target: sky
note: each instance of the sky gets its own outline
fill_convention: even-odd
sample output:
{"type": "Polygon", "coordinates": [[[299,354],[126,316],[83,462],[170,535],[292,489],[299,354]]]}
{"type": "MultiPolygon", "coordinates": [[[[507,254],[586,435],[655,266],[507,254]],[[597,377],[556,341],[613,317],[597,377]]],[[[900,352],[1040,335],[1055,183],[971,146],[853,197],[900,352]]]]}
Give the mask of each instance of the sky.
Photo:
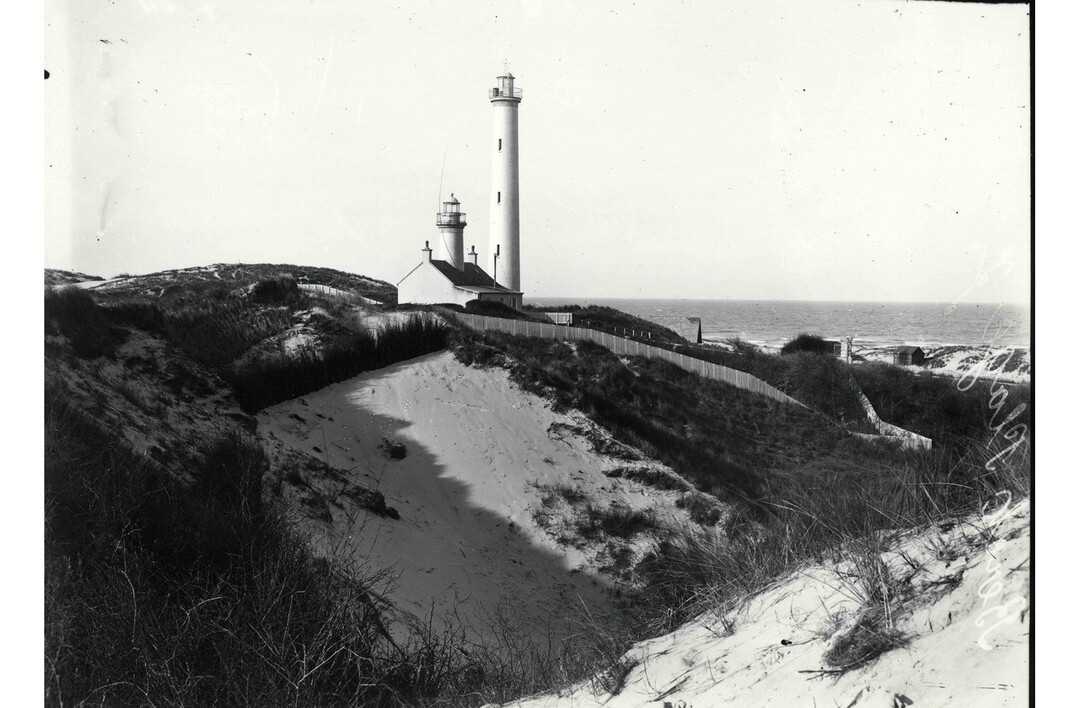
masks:
{"type": "Polygon", "coordinates": [[[439,200],[455,193],[468,217],[464,243],[487,255],[492,115],[486,92],[508,65],[524,95],[520,115],[522,289],[530,296],[969,302],[1029,302],[1031,231],[1028,16],[1026,5],[872,1],[571,3],[531,0],[517,2],[403,3],[171,0],[46,0],[45,16],[45,265],[107,276],[236,261],[328,266],[397,283],[420,261],[424,240],[436,243],[439,200]]]}

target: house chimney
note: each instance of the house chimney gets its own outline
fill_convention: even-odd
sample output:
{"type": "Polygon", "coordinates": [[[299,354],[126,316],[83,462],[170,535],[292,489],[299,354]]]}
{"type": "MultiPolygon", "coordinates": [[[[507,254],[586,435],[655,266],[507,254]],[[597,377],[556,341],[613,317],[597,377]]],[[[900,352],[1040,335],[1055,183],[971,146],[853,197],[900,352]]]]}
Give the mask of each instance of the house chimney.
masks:
{"type": "Polygon", "coordinates": [[[421,250],[424,254],[423,262],[432,262],[432,250],[429,245],[429,241],[426,240],[424,248],[421,250]]]}
{"type": "Polygon", "coordinates": [[[475,245],[470,246],[470,251],[467,255],[471,262],[474,266],[478,266],[478,254],[475,249],[475,245]]]}

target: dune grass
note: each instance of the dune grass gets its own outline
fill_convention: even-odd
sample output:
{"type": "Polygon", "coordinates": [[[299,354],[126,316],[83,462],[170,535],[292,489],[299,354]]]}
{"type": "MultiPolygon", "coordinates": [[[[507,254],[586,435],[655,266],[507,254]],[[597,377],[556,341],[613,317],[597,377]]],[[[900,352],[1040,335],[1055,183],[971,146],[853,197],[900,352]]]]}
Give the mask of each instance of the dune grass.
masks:
{"type": "Polygon", "coordinates": [[[810,344],[796,345],[783,355],[768,353],[753,345],[736,339],[729,342],[730,350],[712,346],[694,345],[679,346],[674,350],[689,356],[748,373],[765,382],[854,431],[873,432],[873,428],[866,424],[865,415],[847,365],[833,356],[830,348],[827,353],[818,352],[813,342],[824,341],[810,335],[799,335],[810,338],[810,344]]]}
{"type": "Polygon", "coordinates": [[[862,603],[861,628],[852,629],[851,649],[839,649],[825,661],[836,667],[852,668],[904,642],[891,621],[904,599],[904,591],[880,559],[900,531],[954,523],[989,506],[1000,505],[1002,491],[1019,500],[1030,493],[1030,457],[1026,449],[1004,459],[990,472],[984,466],[1002,446],[985,440],[974,442],[965,457],[951,462],[913,454],[908,463],[863,475],[827,475],[791,480],[779,495],[768,502],[771,513],[760,521],[736,508],[721,532],[708,529],[690,529],[661,541],[636,569],[644,585],[632,607],[643,636],[658,636],[706,612],[722,614],[802,567],[831,562],[848,564],[853,593],[862,603]],[[852,658],[859,646],[866,654],[852,658]]]}
{"type": "Polygon", "coordinates": [[[1017,425],[1030,426],[1031,388],[1029,383],[1012,384],[994,383],[994,370],[989,370],[977,380],[966,380],[945,376],[932,376],[882,362],[874,362],[851,367],[852,374],[867,397],[884,420],[945,443],[981,435],[990,429],[1000,427],[1002,434],[1017,425]]]}
{"type": "Polygon", "coordinates": [[[312,558],[305,542],[290,529],[280,506],[262,500],[261,477],[267,464],[260,448],[238,434],[211,444],[190,488],[174,481],[56,399],[46,402],[46,701],[47,705],[106,704],[230,705],[347,704],[350,700],[392,706],[394,691],[412,691],[403,677],[376,690],[366,687],[390,672],[394,651],[381,632],[375,598],[362,580],[346,579],[312,558]]]}
{"type": "Polygon", "coordinates": [[[513,380],[527,390],[551,398],[558,409],[580,409],[621,441],[667,464],[701,490],[729,500],[755,504],[764,498],[773,476],[827,455],[844,439],[844,432],[814,413],[798,407],[780,404],[716,381],[701,378],[660,360],[634,359],[631,367],[601,346],[583,342],[572,347],[566,343],[489,333],[479,337],[465,332],[454,337],[454,353],[466,363],[507,365],[513,380]]]}
{"type": "Polygon", "coordinates": [[[240,431],[206,442],[188,485],[140,454],[56,394],[47,390],[45,428],[45,705],[478,706],[572,683],[612,664],[613,638],[586,616],[579,625],[549,628],[550,642],[532,642],[536,627],[521,628],[510,616],[492,615],[484,644],[468,638],[459,623],[411,620],[381,597],[389,577],[339,556],[314,557],[311,540],[299,532],[266,481],[267,459],[259,445],[240,431]]]}
{"type": "Polygon", "coordinates": [[[247,289],[231,289],[220,283],[205,281],[202,291],[170,293],[159,297],[111,297],[105,306],[94,305],[93,298],[84,293],[91,306],[117,326],[137,327],[163,336],[194,360],[216,371],[231,387],[243,410],[251,413],[367,371],[442,349],[446,345],[445,328],[433,314],[422,311],[384,325],[376,332],[359,326],[344,315],[342,304],[300,291],[294,277],[278,274],[256,281],[247,289]],[[255,347],[290,330],[299,311],[318,307],[327,314],[317,342],[293,352],[275,351],[246,356],[255,347]]]}
{"type": "MultiPolygon", "coordinates": [[[[630,358],[624,361],[600,346],[511,337],[500,333],[457,333],[454,338],[454,353],[467,364],[506,366],[517,384],[554,401],[555,407],[580,409],[617,438],[668,464],[695,486],[733,504],[722,529],[692,528],[661,540],[635,571],[644,588],[634,596],[628,611],[629,636],[639,639],[663,633],[704,612],[722,609],[784,577],[800,566],[843,558],[854,544],[885,530],[908,529],[961,518],[992,502],[1003,489],[1020,498],[1030,492],[1030,460],[1028,446],[986,424],[993,412],[985,389],[943,391],[929,388],[910,405],[923,419],[941,421],[950,434],[930,452],[902,450],[887,444],[853,438],[823,416],[792,406],[781,405],[721,383],[704,379],[660,361],[630,358]]],[[[817,355],[797,352],[783,359],[831,367],[840,363],[817,355]]],[[[904,390],[882,383],[879,395],[891,394],[901,401],[904,390]]],[[[1011,424],[1025,426],[1029,418],[1023,408],[1011,424]]],[[[890,633],[884,646],[894,646],[899,639],[890,633]]],[[[868,575],[875,565],[869,560],[861,565],[868,575]]],[[[822,388],[838,385],[835,379],[824,379],[822,388]]],[[[867,577],[871,587],[881,580],[867,577]]]]}
{"type": "Polygon", "coordinates": [[[378,332],[356,329],[343,331],[317,347],[304,347],[293,353],[232,364],[224,374],[242,407],[246,412],[255,412],[270,405],[296,397],[361,373],[442,349],[446,342],[446,329],[435,317],[420,312],[404,320],[385,324],[378,332]]]}
{"type": "Polygon", "coordinates": [[[249,287],[255,283],[283,276],[290,278],[299,284],[317,284],[345,291],[381,302],[396,302],[396,290],[390,283],[334,269],[290,264],[260,264],[235,263],[171,270],[139,275],[125,275],[125,279],[94,292],[106,301],[126,300],[136,297],[204,297],[249,287]]]}
{"type": "Polygon", "coordinates": [[[54,395],[46,396],[45,629],[45,705],[179,705],[322,706],[481,705],[578,678],[594,668],[584,642],[539,647],[518,641],[517,628],[508,622],[489,646],[472,644],[458,627],[411,621],[391,636],[387,629],[392,619],[402,619],[379,594],[387,579],[337,557],[313,558],[309,541],[295,529],[282,504],[261,488],[268,462],[260,447],[240,432],[208,443],[191,485],[181,484],[54,395]]]}
{"type": "MultiPolygon", "coordinates": [[[[518,385],[550,398],[558,408],[579,408],[618,439],[670,465],[697,488],[732,504],[722,528],[712,510],[701,510],[707,526],[668,536],[633,572],[643,588],[628,598],[620,629],[588,624],[565,642],[531,645],[509,621],[487,646],[468,643],[460,629],[415,624],[404,638],[390,639],[385,627],[393,612],[378,596],[382,579],[336,559],[317,560],[276,501],[261,487],[268,463],[259,447],[239,433],[206,444],[190,484],[181,484],[59,399],[46,395],[46,703],[50,705],[478,705],[556,686],[620,665],[622,653],[632,642],[662,633],[705,611],[722,611],[806,564],[845,558],[876,533],[962,517],[1006,490],[1020,497],[1031,491],[1028,446],[1015,446],[1007,431],[1030,422],[1023,388],[1009,400],[1022,408],[1002,429],[992,427],[1014,409],[989,409],[993,388],[953,392],[888,369],[867,368],[866,393],[904,424],[942,431],[946,438],[929,453],[906,452],[853,438],[818,413],[769,401],[658,361],[618,358],[602,347],[454,331],[450,336],[457,357],[469,364],[507,366],[518,385]]],[[[311,304],[283,281],[265,286],[264,303],[227,293],[221,298],[170,298],[99,307],[79,294],[47,301],[47,332],[63,332],[86,356],[107,355],[118,325],[151,328],[227,377],[249,411],[357,373],[439,347],[449,335],[422,315],[381,333],[375,343],[344,327],[319,354],[237,363],[252,344],[290,325],[293,308],[311,304]]],[[[855,565],[866,584],[866,615],[828,661],[847,667],[903,642],[879,617],[880,547],[867,547],[855,565]]],[[[831,362],[813,353],[769,358],[749,350],[736,354],[763,370],[796,372],[821,388],[821,396],[836,395],[831,362]]],[[[590,508],[579,532],[629,538],[651,526],[652,518],[622,509],[590,508]]]]}

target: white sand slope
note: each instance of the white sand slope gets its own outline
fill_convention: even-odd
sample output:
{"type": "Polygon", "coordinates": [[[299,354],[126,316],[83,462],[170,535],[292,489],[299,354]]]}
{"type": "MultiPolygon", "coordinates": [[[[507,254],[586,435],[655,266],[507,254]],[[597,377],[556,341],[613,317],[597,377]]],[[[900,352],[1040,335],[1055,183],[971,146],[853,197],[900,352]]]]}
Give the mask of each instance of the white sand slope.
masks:
{"type": "Polygon", "coordinates": [[[909,636],[909,644],[881,655],[876,661],[844,673],[824,673],[823,654],[850,624],[860,605],[856,588],[844,567],[814,568],[798,574],[757,597],[726,619],[735,623],[731,635],[715,617],[703,617],[666,636],[638,644],[626,655],[627,665],[633,664],[616,696],[603,688],[612,680],[585,682],[568,691],[513,703],[520,708],[664,706],[698,708],[713,706],[858,706],[894,708],[898,706],[1022,706],[1028,701],[1029,518],[1026,501],[1006,507],[1017,514],[984,517],[945,532],[927,532],[911,536],[899,547],[913,563],[905,562],[898,552],[885,556],[897,577],[910,576],[910,596],[894,604],[896,628],[909,636]]]}
{"type": "Polygon", "coordinates": [[[547,622],[556,621],[572,607],[602,613],[611,606],[608,593],[595,573],[603,547],[565,547],[532,519],[542,500],[544,485],[565,485],[581,491],[588,499],[603,506],[618,501],[634,509],[655,508],[667,523],[686,523],[685,513],[673,507],[677,492],[659,492],[636,483],[603,475],[614,466],[658,463],[617,460],[593,452],[589,441],[562,426],[581,425],[584,421],[553,412],[547,402],[512,385],[505,370],[469,368],[456,361],[450,353],[438,353],[370,373],[267,409],[258,415],[260,433],[271,450],[285,447],[308,452],[353,480],[376,487],[400,514],[399,521],[361,513],[353,520],[334,508],[333,522],[322,527],[329,543],[346,549],[376,567],[392,567],[399,576],[388,598],[415,615],[454,613],[484,635],[483,624],[495,610],[509,611],[534,634],[545,635],[547,622]],[[387,441],[404,443],[405,457],[394,461],[382,448],[387,441]]]}
{"type": "MultiPolygon", "coordinates": [[[[965,346],[913,343],[923,348],[928,360],[923,365],[901,367],[915,373],[929,373],[967,379],[979,379],[1015,383],[1030,381],[1031,369],[1030,349],[1026,347],[980,346],[965,346]]],[[[855,343],[853,352],[867,361],[892,363],[896,346],[869,346],[855,343]]]]}

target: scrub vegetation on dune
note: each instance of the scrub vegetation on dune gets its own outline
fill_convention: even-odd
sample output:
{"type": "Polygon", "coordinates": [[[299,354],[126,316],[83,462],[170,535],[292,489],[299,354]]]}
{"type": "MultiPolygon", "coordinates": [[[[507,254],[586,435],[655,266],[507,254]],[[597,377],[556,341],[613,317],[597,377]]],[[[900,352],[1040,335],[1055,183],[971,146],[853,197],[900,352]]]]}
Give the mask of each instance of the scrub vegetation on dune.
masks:
{"type": "Polygon", "coordinates": [[[833,345],[820,336],[807,333],[800,333],[793,339],[785,343],[781,348],[780,353],[785,355],[801,352],[805,352],[815,354],[831,354],[833,351],[833,345]]]}
{"type": "Polygon", "coordinates": [[[242,264],[236,263],[171,270],[135,276],[128,275],[118,276],[117,280],[95,288],[95,294],[107,299],[127,299],[137,297],[175,297],[182,296],[215,297],[234,289],[250,287],[260,281],[284,275],[300,284],[320,285],[349,292],[381,302],[390,303],[396,301],[396,290],[390,283],[329,268],[280,264],[242,264]]]}
{"type": "Polygon", "coordinates": [[[81,290],[71,287],[46,289],[44,305],[46,335],[62,335],[70,340],[74,353],[79,356],[91,358],[109,353],[114,349],[120,334],[113,329],[91,295],[81,290]]]}
{"type": "Polygon", "coordinates": [[[845,440],[845,432],[809,410],[777,403],[718,382],[707,380],[661,361],[641,359],[622,360],[604,348],[590,343],[570,344],[491,333],[479,338],[466,333],[455,341],[455,353],[466,363],[505,363],[514,381],[529,391],[550,397],[558,408],[580,410],[601,424],[618,440],[669,465],[700,490],[758,508],[776,478],[821,458],[852,457],[842,451],[859,447],[845,440]]]}
{"type": "MultiPolygon", "coordinates": [[[[454,335],[454,353],[467,364],[507,366],[518,385],[551,398],[554,405],[581,410],[618,439],[665,463],[697,487],[735,505],[721,529],[690,531],[667,538],[635,570],[644,587],[633,600],[637,638],[662,634],[703,612],[729,607],[803,565],[845,557],[852,545],[876,534],[937,524],[973,513],[1005,491],[1021,498],[1030,492],[1028,447],[1015,445],[986,426],[983,388],[923,396],[915,404],[927,419],[951,421],[932,452],[905,451],[887,444],[854,438],[822,414],[772,402],[718,382],[708,381],[661,361],[618,357],[599,346],[514,337],[500,333],[454,335]]],[[[859,572],[869,575],[876,566],[867,560],[859,572]]],[[[1022,407],[1013,425],[1028,421],[1022,407]]],[[[804,353],[779,358],[820,356],[804,353]]],[[[871,587],[881,579],[866,578],[871,587]]]]}
{"type": "Polygon", "coordinates": [[[404,320],[387,323],[377,332],[361,329],[345,332],[318,348],[301,348],[292,355],[263,358],[233,366],[226,375],[242,407],[250,413],[362,373],[441,349],[445,344],[445,327],[432,317],[420,314],[404,320]]]}
{"type": "Polygon", "coordinates": [[[374,330],[349,317],[343,303],[301,291],[291,275],[275,274],[236,289],[216,281],[198,280],[203,290],[176,292],[154,297],[113,293],[99,302],[93,294],[72,287],[46,290],[46,333],[63,334],[71,340],[76,354],[93,357],[108,353],[126,326],[156,333],[184,351],[192,359],[216,371],[229,384],[245,412],[253,412],[369,370],[444,348],[445,328],[431,313],[416,313],[384,323],[374,330]],[[286,351],[279,340],[296,327],[299,315],[316,308],[326,313],[310,344],[286,351]],[[256,351],[257,346],[277,337],[280,346],[256,351]]]}
{"type": "Polygon", "coordinates": [[[44,284],[47,286],[59,286],[81,282],[94,281],[101,281],[105,279],[100,276],[89,275],[79,272],[69,271],[58,269],[53,269],[45,268],[44,284]]]}
{"type": "MultiPolygon", "coordinates": [[[[751,372],[811,406],[784,405],[681,370],[663,361],[616,356],[601,346],[471,332],[420,309],[356,314],[355,306],[300,289],[296,268],[236,270],[231,279],[219,268],[198,270],[191,288],[173,277],[114,285],[112,291],[46,289],[46,410],[45,530],[46,696],[47,705],[480,705],[585,681],[597,695],[623,692],[641,662],[625,653],[636,642],[664,634],[707,612],[721,619],[718,636],[737,631],[739,605],[807,567],[833,564],[858,610],[831,623],[821,673],[853,672],[910,641],[899,621],[925,588],[915,582],[921,560],[902,573],[885,558],[905,530],[949,526],[1009,494],[1018,499],[1030,493],[1030,389],[978,381],[969,386],[882,364],[849,367],[827,355],[805,351],[773,356],[737,341],[727,350],[678,344],[680,350],[751,372]],[[275,468],[236,406],[250,413],[366,371],[448,347],[464,365],[506,368],[515,386],[546,398],[555,410],[582,414],[595,423],[589,442],[612,463],[603,484],[631,482],[651,494],[668,494],[694,523],[672,529],[648,508],[592,499],[579,478],[542,486],[532,522],[564,546],[600,545],[605,567],[622,582],[618,626],[583,618],[575,633],[538,644],[508,621],[479,643],[457,625],[407,620],[383,596],[387,575],[326,552],[319,557],[291,514],[314,497],[320,472],[309,466],[275,468]],[[197,401],[229,400],[229,431],[189,442],[186,456],[135,453],[132,441],[98,419],[109,408],[128,406],[133,415],[110,420],[140,421],[197,394],[197,401]],[[854,381],[886,420],[934,438],[934,450],[914,452],[856,437],[854,381]],[[119,366],[155,368],[169,395],[153,396],[134,375],[94,409],[103,378],[77,397],[77,379],[119,366]],[[184,383],[184,367],[210,372],[184,383]],[[371,313],[385,316],[377,329],[369,325],[371,313]],[[149,360],[151,349],[172,359],[149,360]]],[[[384,436],[374,455],[383,466],[407,466],[424,455],[423,443],[384,436]]],[[[356,506],[391,523],[402,517],[379,501],[356,506]]],[[[557,441],[567,431],[552,424],[545,434],[557,441]]],[[[344,275],[338,285],[376,282],[344,275]]]]}
{"type": "Polygon", "coordinates": [[[484,677],[458,649],[453,640],[417,626],[405,641],[392,639],[385,628],[389,608],[377,592],[386,579],[311,554],[310,543],[295,530],[281,501],[264,498],[261,483],[268,461],[258,445],[240,433],[208,443],[193,485],[182,485],[143,459],[137,458],[91,421],[55,399],[46,401],[46,705],[397,705],[422,702],[442,694],[458,695],[480,687],[484,677]]]}
{"type": "Polygon", "coordinates": [[[938,441],[950,442],[979,436],[991,429],[1000,429],[1000,435],[1019,425],[1025,428],[1030,423],[1031,387],[1029,383],[1003,385],[994,381],[995,369],[989,369],[980,377],[961,379],[917,373],[908,369],[880,362],[874,362],[852,367],[852,374],[867,397],[883,419],[938,441]]]}
{"type": "MultiPolygon", "coordinates": [[[[573,314],[575,326],[583,327],[616,334],[629,338],[658,344],[665,343],[685,344],[686,340],[674,330],[625,312],[606,306],[590,305],[586,306],[570,305],[539,307],[526,305],[523,311],[527,313],[557,312],[573,314]]],[[[545,317],[539,317],[540,321],[551,321],[545,317]]]]}
{"type": "Polygon", "coordinates": [[[875,430],[866,423],[866,417],[848,367],[831,354],[832,350],[818,337],[804,334],[788,343],[786,352],[779,356],[766,352],[754,345],[738,339],[729,341],[726,348],[713,346],[688,344],[670,348],[692,357],[748,373],[767,383],[851,430],[870,433],[875,430]]]}
{"type": "MultiPolygon", "coordinates": [[[[314,556],[313,541],[295,522],[292,509],[274,485],[266,485],[268,458],[257,442],[239,429],[203,443],[188,482],[143,456],[56,393],[46,391],[45,550],[45,705],[316,705],[320,706],[481,705],[567,684],[608,667],[610,654],[624,646],[583,618],[579,632],[544,645],[533,642],[510,620],[491,626],[491,638],[480,644],[457,624],[416,621],[384,599],[391,577],[336,554],[314,556]]],[[[598,520],[620,534],[624,529],[614,512],[598,520]]]]}
{"type": "MultiPolygon", "coordinates": [[[[165,401],[197,400],[198,414],[215,414],[214,371],[248,409],[318,388],[331,381],[441,347],[447,333],[428,312],[392,318],[373,334],[339,303],[298,290],[290,278],[274,276],[240,289],[186,292],[176,289],[162,297],[105,297],[82,290],[47,290],[46,338],[48,398],[46,493],[46,700],[49,705],[109,704],[244,705],[480,705],[567,683],[606,666],[608,639],[585,631],[536,646],[510,622],[492,630],[488,643],[478,644],[455,625],[405,621],[406,633],[391,639],[383,628],[406,618],[380,598],[387,577],[332,557],[320,561],[290,515],[319,496],[314,472],[291,467],[268,473],[266,456],[244,431],[250,422],[238,418],[235,433],[191,439],[183,455],[161,454],[162,440],[144,439],[146,429],[167,436],[168,426],[150,429],[141,418],[164,413],[165,401]],[[308,349],[291,350],[271,344],[301,323],[317,320],[308,349]],[[97,376],[125,365],[141,373],[128,381],[97,376]],[[126,389],[105,399],[98,389],[109,380],[126,389]],[[100,406],[130,409],[99,423],[100,406]],[[294,507],[279,496],[285,482],[296,488],[294,507]],[[187,366],[202,370],[198,377],[168,378],[187,366]],[[145,387],[152,381],[171,388],[166,396],[145,387]],[[84,387],[78,376],[96,377],[93,385],[84,387]],[[140,439],[150,446],[136,454],[133,447],[140,439]],[[130,339],[138,347],[117,352],[130,339]]],[[[632,534],[641,526],[637,515],[603,507],[588,517],[603,533],[632,534]]],[[[389,439],[385,451],[391,463],[410,454],[401,442],[389,439]]],[[[397,513],[367,501],[358,507],[395,520],[397,513]]]]}

